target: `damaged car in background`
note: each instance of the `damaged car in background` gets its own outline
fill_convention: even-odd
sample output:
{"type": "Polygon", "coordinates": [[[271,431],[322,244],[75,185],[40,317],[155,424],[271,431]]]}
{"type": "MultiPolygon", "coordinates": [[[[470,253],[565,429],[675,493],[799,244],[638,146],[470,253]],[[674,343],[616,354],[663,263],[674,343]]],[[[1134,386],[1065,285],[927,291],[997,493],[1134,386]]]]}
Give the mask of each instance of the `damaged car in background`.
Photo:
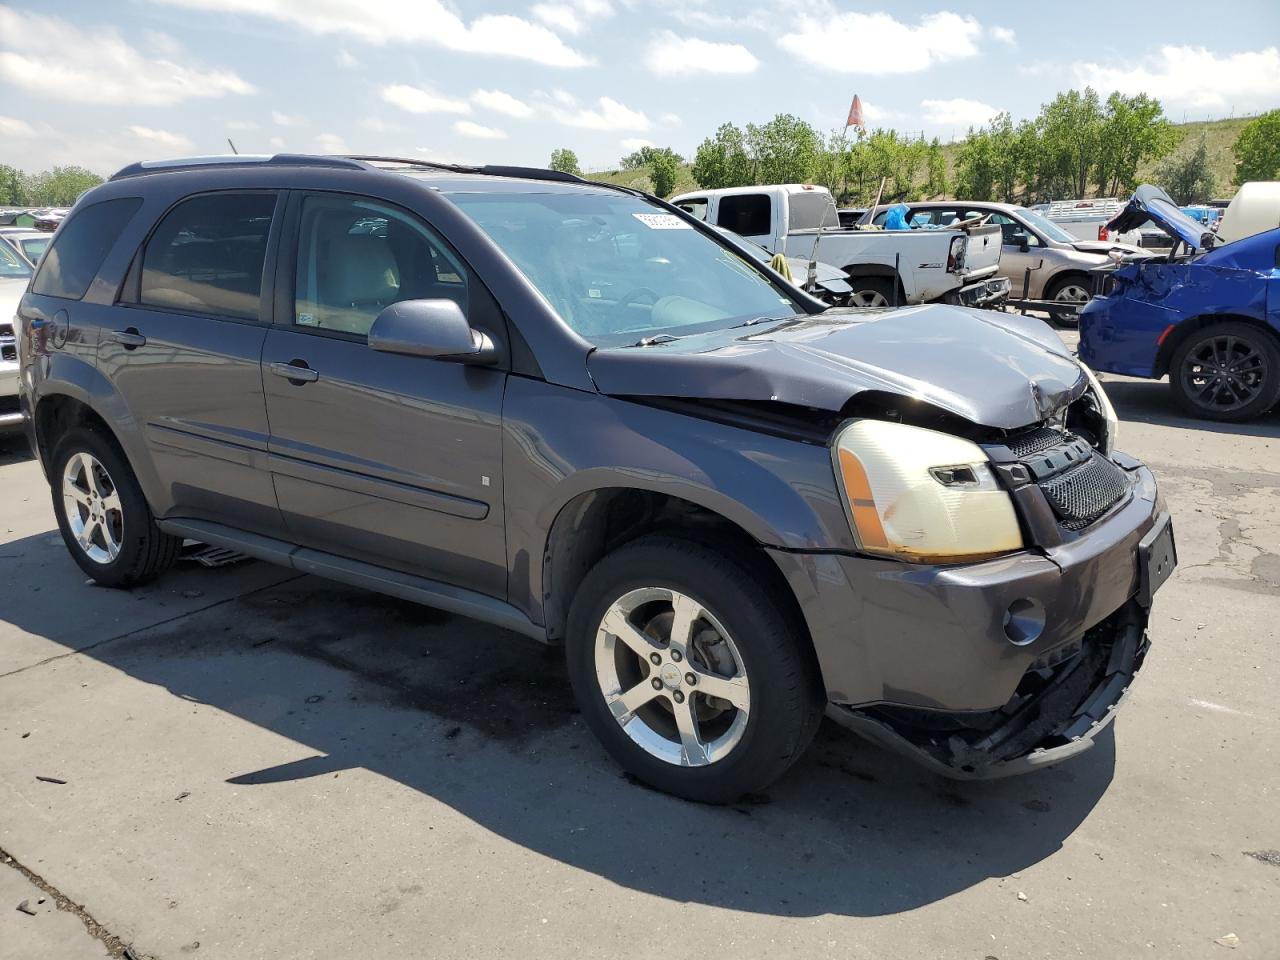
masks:
{"type": "Polygon", "coordinates": [[[1080,318],[1080,358],[1095,370],[1158,380],[1167,375],[1176,403],[1189,414],[1218,421],[1242,421],[1262,415],[1280,403],[1280,227],[1222,243],[1211,228],[1186,215],[1166,193],[1153,185],[1142,185],[1110,226],[1122,231],[1153,224],[1168,235],[1173,245],[1167,254],[1146,261],[1124,264],[1113,271],[1109,292],[1087,304],[1080,318]]]}
{"type": "Polygon", "coordinates": [[[1113,718],[1148,654],[1148,611],[1176,562],[1171,520],[1150,469],[1117,449],[1117,420],[1100,383],[1040,320],[940,304],[896,309],[828,308],[679,208],[635,191],[540,169],[456,166],[390,159],[278,155],[135,164],[84,196],[55,238],[19,308],[22,405],[68,551],[89,578],[125,589],[163,574],[186,538],[486,621],[562,648],[583,719],[620,765],[644,783],[696,801],[724,802],[767,787],[807,749],[823,714],[950,777],[998,777],[1052,765],[1087,750],[1113,718]]]}

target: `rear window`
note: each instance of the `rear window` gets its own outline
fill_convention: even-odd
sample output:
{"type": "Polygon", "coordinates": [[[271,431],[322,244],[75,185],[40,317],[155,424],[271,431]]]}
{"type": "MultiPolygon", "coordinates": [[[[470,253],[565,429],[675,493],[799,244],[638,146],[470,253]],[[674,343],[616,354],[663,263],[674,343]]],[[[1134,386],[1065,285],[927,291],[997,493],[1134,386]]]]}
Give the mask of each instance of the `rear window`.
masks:
{"type": "Polygon", "coordinates": [[[764,194],[727,195],[720,199],[717,217],[717,224],[743,236],[765,236],[771,234],[771,206],[769,196],[764,194]]]}
{"type": "Polygon", "coordinates": [[[89,205],[78,211],[62,225],[42,259],[32,286],[32,292],[41,295],[77,300],[84,296],[115,242],[142,204],[141,198],[119,198],[89,205]]]}
{"type": "Polygon", "coordinates": [[[840,221],[830,195],[824,192],[810,191],[789,194],[789,230],[803,230],[823,228],[839,228],[840,221]]]}
{"type": "Polygon", "coordinates": [[[20,279],[30,278],[31,274],[31,267],[20,258],[14,250],[5,242],[0,242],[0,277],[20,279]]]}
{"type": "Polygon", "coordinates": [[[143,258],[140,300],[141,304],[181,312],[254,319],[259,316],[265,253],[276,202],[275,194],[251,193],[244,194],[220,193],[194,197],[184,201],[167,214],[148,243],[143,258]]]}

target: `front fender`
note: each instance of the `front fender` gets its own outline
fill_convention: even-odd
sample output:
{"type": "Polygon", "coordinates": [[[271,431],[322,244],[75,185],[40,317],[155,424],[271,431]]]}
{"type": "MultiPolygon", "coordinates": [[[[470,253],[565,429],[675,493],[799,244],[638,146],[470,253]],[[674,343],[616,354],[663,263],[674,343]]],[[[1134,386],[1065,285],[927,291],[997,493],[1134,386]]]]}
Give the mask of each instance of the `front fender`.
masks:
{"type": "Polygon", "coordinates": [[[762,545],[788,550],[853,552],[856,546],[837,490],[828,448],[722,424],[637,403],[519,378],[510,378],[504,409],[504,475],[508,530],[509,600],[535,617],[540,612],[543,596],[542,557],[555,521],[564,507],[582,494],[597,490],[623,488],[655,492],[684,500],[724,517],[762,545]]]}

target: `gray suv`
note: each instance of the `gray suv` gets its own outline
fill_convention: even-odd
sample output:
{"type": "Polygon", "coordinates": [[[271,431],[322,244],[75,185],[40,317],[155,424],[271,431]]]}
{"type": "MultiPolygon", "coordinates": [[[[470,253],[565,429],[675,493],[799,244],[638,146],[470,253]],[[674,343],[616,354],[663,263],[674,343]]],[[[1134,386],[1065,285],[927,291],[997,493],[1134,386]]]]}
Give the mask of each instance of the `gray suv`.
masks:
{"type": "Polygon", "coordinates": [[[1054,763],[1089,748],[1143,663],[1151,598],[1175,563],[1171,524],[1148,469],[1115,450],[1116,418],[1100,385],[1040,321],[940,305],[869,311],[827,309],[674,207],[635,191],[528,168],[466,168],[387,159],[279,155],[134,164],[82,198],[58,232],[19,307],[20,398],[31,443],[49,479],[61,534],[77,564],[99,584],[126,588],[162,574],[188,539],[480,619],[562,648],[584,719],[617,761],[641,781],[693,800],[724,801],[767,786],[805,750],[824,711],[838,722],[952,777],[996,777],[1054,763]]]}

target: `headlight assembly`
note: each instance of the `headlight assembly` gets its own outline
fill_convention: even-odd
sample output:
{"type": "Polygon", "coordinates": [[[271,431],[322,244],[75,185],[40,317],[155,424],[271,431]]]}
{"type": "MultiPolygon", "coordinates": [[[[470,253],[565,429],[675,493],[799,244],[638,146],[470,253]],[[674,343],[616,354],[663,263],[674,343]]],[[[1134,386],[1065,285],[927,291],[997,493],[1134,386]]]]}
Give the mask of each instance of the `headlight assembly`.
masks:
{"type": "Polygon", "coordinates": [[[1087,365],[1080,363],[1081,367],[1089,381],[1099,412],[1102,416],[1105,424],[1105,435],[1102,439],[1100,446],[1103,453],[1108,456],[1115,450],[1118,427],[1118,417],[1101,383],[1087,365]]]}
{"type": "Polygon", "coordinates": [[[912,562],[929,563],[973,562],[1020,549],[1024,545],[1010,495],[999,486],[982,449],[970,441],[944,433],[891,422],[867,419],[854,421],[840,431],[833,446],[833,460],[855,535],[863,552],[912,562]]]}

